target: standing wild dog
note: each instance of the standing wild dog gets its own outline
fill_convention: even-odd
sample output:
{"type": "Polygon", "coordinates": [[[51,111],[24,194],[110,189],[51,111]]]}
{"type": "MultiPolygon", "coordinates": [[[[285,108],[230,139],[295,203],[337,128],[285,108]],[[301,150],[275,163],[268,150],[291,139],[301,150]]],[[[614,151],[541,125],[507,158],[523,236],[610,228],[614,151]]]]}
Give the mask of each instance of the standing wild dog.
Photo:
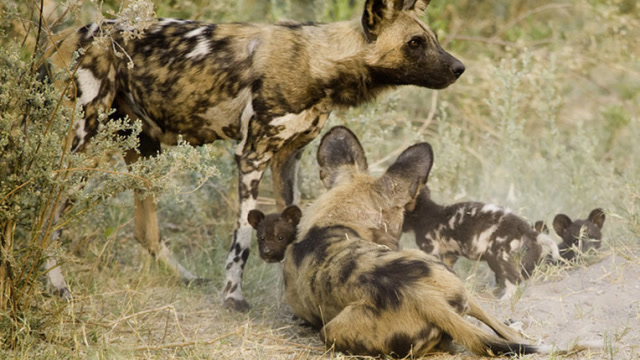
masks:
{"type": "Polygon", "coordinates": [[[248,221],[256,231],[258,245],[260,256],[265,262],[279,262],[283,260],[286,248],[295,240],[297,232],[297,226],[302,215],[300,208],[296,205],[290,205],[280,213],[265,214],[259,210],[255,209],[250,211],[248,215],[248,221]]]}
{"type": "MultiPolygon", "coordinates": [[[[126,162],[136,161],[139,156],[153,156],[160,150],[160,144],[175,144],[180,135],[192,145],[206,144],[219,139],[237,140],[236,160],[239,171],[239,215],[226,265],[224,306],[246,311],[250,307],[242,293],[241,280],[251,241],[251,228],[246,216],[255,206],[261,179],[267,166],[271,165],[276,202],[279,209],[298,202],[296,173],[301,149],[318,135],[333,108],[357,105],[372,100],[383,90],[407,84],[441,90],[455,82],[465,69],[462,63],[441,48],[434,33],[421,19],[429,0],[366,0],[361,19],[325,24],[282,23],[271,25],[241,24],[213,24],[161,18],[138,38],[123,39],[125,30],[115,21],[87,25],[77,30],[67,31],[54,39],[49,56],[57,67],[68,66],[77,50],[82,50],[75,63],[76,104],[83,108],[85,116],[77,125],[71,151],[82,151],[96,132],[99,112],[115,108],[118,116],[127,115],[142,122],[139,153],[130,153],[126,162]],[[103,35],[111,37],[104,47],[93,39],[103,35]]],[[[158,228],[157,205],[151,197],[143,198],[135,194],[135,237],[153,256],[175,268],[181,278],[188,281],[196,278],[174,260],[162,241],[158,228]]],[[[67,290],[63,279],[53,283],[61,292],[67,290]]],[[[48,274],[61,276],[58,268],[48,274]]]]}
{"type": "Polygon", "coordinates": [[[417,197],[413,209],[405,214],[403,232],[413,231],[419,248],[428,253],[439,257],[447,264],[452,267],[460,255],[469,259],[486,261],[495,275],[497,288],[496,295],[503,293],[503,298],[511,297],[516,291],[518,282],[529,277],[538,263],[544,259],[545,255],[550,254],[557,261],[560,257],[557,244],[546,234],[536,232],[526,221],[509,211],[498,206],[479,202],[463,202],[445,206],[435,203],[430,197],[430,190],[426,186],[417,197]]]}
{"type": "Polygon", "coordinates": [[[561,238],[563,242],[559,245],[561,257],[571,261],[576,256],[577,252],[585,252],[591,249],[599,249],[601,245],[601,241],[602,237],[601,232],[605,219],[605,215],[601,208],[597,208],[591,211],[587,219],[583,220],[578,220],[572,221],[566,214],[560,214],[556,215],[553,221],[553,226],[555,231],[561,238]]]}
{"type": "Polygon", "coordinates": [[[517,332],[484,312],[466,291],[463,283],[450,268],[436,258],[417,249],[398,251],[374,243],[374,239],[383,232],[397,238],[401,233],[405,207],[411,203],[426,181],[432,164],[432,150],[428,143],[420,143],[407,148],[382,176],[376,178],[363,171],[362,156],[353,153],[353,135],[343,127],[335,127],[325,135],[318,150],[318,157],[324,182],[331,184],[330,189],[306,209],[299,224],[297,240],[287,248],[284,265],[285,299],[296,314],[320,330],[320,334],[328,347],[334,345],[336,350],[362,355],[394,354],[402,357],[410,354],[419,357],[437,349],[446,349],[451,339],[477,354],[486,355],[535,353],[541,348],[524,344],[517,332]],[[500,337],[482,331],[464,318],[465,314],[475,317],[493,329],[500,337]]]}

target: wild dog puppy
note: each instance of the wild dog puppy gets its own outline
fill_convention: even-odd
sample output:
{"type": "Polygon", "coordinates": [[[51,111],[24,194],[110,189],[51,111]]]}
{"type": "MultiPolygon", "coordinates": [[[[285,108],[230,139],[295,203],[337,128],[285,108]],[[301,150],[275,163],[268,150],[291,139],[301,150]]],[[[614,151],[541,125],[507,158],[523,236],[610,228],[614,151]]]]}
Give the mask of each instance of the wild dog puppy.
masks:
{"type": "Polygon", "coordinates": [[[601,245],[601,241],[602,237],[601,232],[605,219],[605,215],[602,209],[598,208],[591,211],[587,219],[572,221],[566,214],[560,214],[556,215],[553,221],[553,225],[555,232],[561,237],[562,242],[559,246],[561,256],[568,260],[573,260],[578,252],[585,252],[591,249],[599,249],[601,245]]]}
{"type": "Polygon", "coordinates": [[[248,220],[252,227],[256,230],[260,256],[265,262],[282,262],[286,248],[290,244],[295,240],[297,231],[297,226],[302,215],[300,208],[295,205],[290,205],[281,213],[273,213],[266,215],[259,210],[255,209],[250,211],[248,215],[248,220]]]}
{"type": "MultiPolygon", "coordinates": [[[[296,172],[301,149],[319,134],[333,108],[357,105],[374,99],[382,91],[401,85],[410,84],[440,90],[455,82],[465,69],[463,64],[441,48],[434,33],[421,19],[429,0],[365,0],[363,15],[352,21],[325,24],[288,22],[271,25],[243,24],[213,24],[161,18],[140,36],[131,38],[117,21],[90,24],[76,30],[69,30],[55,37],[48,56],[58,68],[67,67],[78,50],[80,54],[71,69],[76,92],[71,100],[84,110],[85,118],[78,122],[70,147],[74,151],[82,151],[97,131],[99,112],[115,108],[118,115],[143,122],[139,153],[130,153],[126,160],[133,163],[140,156],[154,156],[160,149],[160,144],[175,144],[179,136],[193,145],[206,144],[221,138],[237,141],[236,160],[239,171],[239,210],[236,230],[227,260],[224,305],[241,311],[250,308],[242,293],[241,281],[244,265],[248,257],[252,231],[247,215],[255,207],[262,176],[267,166],[271,165],[276,202],[279,209],[298,202],[296,172]],[[94,44],[94,38],[108,35],[109,41],[94,44]]],[[[135,194],[135,237],[154,256],[177,270],[182,279],[191,280],[196,277],[175,261],[161,240],[158,228],[157,205],[151,197],[143,198],[135,194]]]]}
{"type": "Polygon", "coordinates": [[[285,299],[296,314],[320,330],[320,334],[327,346],[335,346],[336,350],[362,355],[394,354],[401,357],[410,354],[419,357],[447,344],[452,339],[476,354],[491,355],[510,353],[534,353],[537,347],[523,344],[517,332],[485,313],[467,293],[462,282],[450,268],[436,258],[417,249],[398,251],[373,243],[377,235],[385,232],[396,238],[401,234],[405,206],[412,201],[425,183],[431,168],[433,155],[429,143],[420,143],[407,148],[381,177],[374,177],[363,172],[358,164],[359,155],[352,153],[351,143],[338,140],[351,137],[350,132],[342,127],[335,127],[326,134],[317,151],[323,179],[331,184],[330,190],[318,198],[304,213],[299,223],[297,240],[287,248],[284,263],[285,299]],[[465,314],[475,317],[496,331],[501,337],[483,332],[463,318],[465,314]]]}
{"type": "Polygon", "coordinates": [[[473,260],[485,260],[495,275],[497,288],[496,296],[511,297],[515,292],[517,283],[529,277],[538,263],[549,253],[556,259],[560,258],[557,244],[546,234],[536,232],[526,221],[509,211],[498,206],[479,202],[463,202],[445,206],[435,203],[430,197],[430,190],[425,186],[417,197],[413,210],[406,213],[403,225],[403,232],[414,232],[418,247],[427,253],[438,256],[447,264],[452,267],[460,255],[473,260]]]}

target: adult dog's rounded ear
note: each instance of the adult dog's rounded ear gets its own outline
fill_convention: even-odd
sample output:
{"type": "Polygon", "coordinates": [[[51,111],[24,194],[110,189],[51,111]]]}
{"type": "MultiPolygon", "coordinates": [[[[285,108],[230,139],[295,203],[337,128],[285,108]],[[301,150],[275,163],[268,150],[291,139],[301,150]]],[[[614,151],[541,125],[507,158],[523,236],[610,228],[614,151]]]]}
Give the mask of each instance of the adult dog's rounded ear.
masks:
{"type": "Polygon", "coordinates": [[[376,41],[381,29],[386,21],[392,21],[398,11],[415,11],[418,16],[422,16],[431,0],[366,0],[364,10],[361,19],[361,23],[366,37],[368,41],[376,41]]]}
{"type": "Polygon", "coordinates": [[[605,219],[605,215],[602,209],[601,208],[597,208],[593,210],[592,210],[588,217],[588,220],[595,224],[599,229],[602,229],[605,219]]]}
{"type": "Polygon", "coordinates": [[[301,218],[302,214],[301,210],[298,206],[294,205],[291,205],[286,208],[282,211],[281,217],[290,223],[294,225],[298,224],[301,218]]]}
{"type": "Polygon", "coordinates": [[[255,210],[251,210],[248,214],[247,219],[249,223],[256,231],[260,223],[264,220],[265,216],[260,210],[254,209],[255,210]]]}
{"type": "Polygon", "coordinates": [[[320,167],[320,177],[325,187],[329,189],[335,186],[338,178],[339,173],[347,169],[351,171],[362,172],[366,172],[368,168],[367,160],[361,145],[354,133],[344,126],[335,126],[328,131],[323,137],[318,148],[317,155],[317,160],[320,167]]]}
{"type": "Polygon", "coordinates": [[[562,237],[562,235],[567,228],[572,224],[572,221],[567,215],[563,214],[560,214],[556,215],[553,221],[553,227],[557,234],[562,237]]]}
{"type": "Polygon", "coordinates": [[[429,143],[424,142],[416,144],[403,151],[392,165],[386,170],[385,177],[390,177],[398,184],[404,187],[401,191],[406,191],[410,199],[415,198],[420,190],[426,183],[433,164],[433,150],[429,143]]]}

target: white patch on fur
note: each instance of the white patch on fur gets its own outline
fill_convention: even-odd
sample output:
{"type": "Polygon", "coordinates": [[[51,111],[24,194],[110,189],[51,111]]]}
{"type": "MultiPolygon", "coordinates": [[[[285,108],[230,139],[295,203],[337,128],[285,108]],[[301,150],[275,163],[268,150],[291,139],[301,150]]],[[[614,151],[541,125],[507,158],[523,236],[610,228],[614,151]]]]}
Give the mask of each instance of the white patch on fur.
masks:
{"type": "Polygon", "coordinates": [[[283,130],[279,132],[276,136],[281,139],[289,139],[294,135],[303,132],[309,128],[316,114],[311,110],[305,110],[297,114],[287,114],[283,116],[275,118],[268,124],[272,126],[284,126],[283,130]]]}
{"type": "Polygon", "coordinates": [[[87,39],[93,36],[98,29],[99,29],[99,25],[96,23],[92,23],[90,27],[84,37],[87,39]]]}
{"type": "MultiPolygon", "coordinates": [[[[519,248],[521,243],[520,240],[512,240],[510,244],[510,251],[513,251],[519,248]]],[[[506,238],[505,237],[502,241],[506,240],[506,238]]]]}
{"type": "Polygon", "coordinates": [[[540,232],[536,238],[536,242],[542,246],[543,252],[542,256],[546,256],[546,254],[550,254],[554,260],[560,260],[561,256],[560,257],[558,246],[556,242],[548,235],[540,232]]]}
{"type": "Polygon", "coordinates": [[[490,243],[490,239],[492,234],[496,231],[498,225],[493,225],[473,238],[472,242],[474,253],[481,254],[486,252],[490,243]]]}
{"type": "Polygon", "coordinates": [[[236,147],[235,155],[239,156],[242,155],[248,136],[248,132],[249,122],[255,113],[252,106],[251,98],[251,94],[249,94],[249,100],[246,105],[242,113],[240,118],[241,124],[241,129],[242,139],[240,143],[236,147]]]}
{"type": "Polygon", "coordinates": [[[252,39],[249,43],[248,47],[248,51],[250,55],[252,55],[260,43],[261,42],[257,39],[252,39]]]}
{"type": "Polygon", "coordinates": [[[450,219],[448,225],[449,223],[449,228],[454,229],[455,227],[463,222],[465,214],[466,214],[466,207],[462,206],[464,207],[460,207],[450,219]]]}
{"type": "Polygon", "coordinates": [[[487,212],[491,213],[496,212],[502,212],[505,210],[502,208],[494,204],[487,204],[483,206],[481,211],[483,212],[487,212]]]}
{"type": "Polygon", "coordinates": [[[210,51],[209,46],[209,40],[207,39],[200,39],[195,47],[191,52],[186,55],[186,58],[196,58],[208,55],[210,51]]]}
{"type": "Polygon", "coordinates": [[[49,283],[55,290],[59,292],[67,288],[67,284],[66,283],[63,275],[59,266],[58,267],[55,259],[51,257],[48,257],[45,262],[45,268],[47,276],[49,283]]]}
{"type": "Polygon", "coordinates": [[[200,27],[190,31],[184,35],[185,38],[189,38],[196,37],[202,34],[206,29],[206,28],[207,27],[203,26],[201,27],[200,27]]]}
{"type": "Polygon", "coordinates": [[[511,281],[506,280],[505,283],[505,290],[504,294],[501,298],[501,300],[505,300],[509,299],[514,295],[516,294],[517,290],[517,285],[510,282],[511,281]]]}
{"type": "Polygon", "coordinates": [[[172,24],[181,24],[185,22],[186,21],[182,20],[171,18],[166,18],[156,24],[160,27],[163,27],[172,24]]]}
{"type": "Polygon", "coordinates": [[[94,100],[98,96],[102,81],[95,77],[92,71],[85,68],[79,67],[76,72],[77,81],[77,85],[81,91],[81,97],[78,99],[77,104],[82,106],[94,100]]]}

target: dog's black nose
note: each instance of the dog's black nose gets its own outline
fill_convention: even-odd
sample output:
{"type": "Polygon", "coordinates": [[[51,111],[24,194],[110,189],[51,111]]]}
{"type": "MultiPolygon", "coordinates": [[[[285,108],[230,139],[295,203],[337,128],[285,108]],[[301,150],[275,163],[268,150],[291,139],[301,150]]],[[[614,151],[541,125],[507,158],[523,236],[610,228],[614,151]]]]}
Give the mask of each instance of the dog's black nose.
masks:
{"type": "Polygon", "coordinates": [[[454,74],[455,74],[456,78],[458,78],[463,74],[465,70],[465,66],[460,62],[456,62],[452,67],[451,69],[454,74]]]}

